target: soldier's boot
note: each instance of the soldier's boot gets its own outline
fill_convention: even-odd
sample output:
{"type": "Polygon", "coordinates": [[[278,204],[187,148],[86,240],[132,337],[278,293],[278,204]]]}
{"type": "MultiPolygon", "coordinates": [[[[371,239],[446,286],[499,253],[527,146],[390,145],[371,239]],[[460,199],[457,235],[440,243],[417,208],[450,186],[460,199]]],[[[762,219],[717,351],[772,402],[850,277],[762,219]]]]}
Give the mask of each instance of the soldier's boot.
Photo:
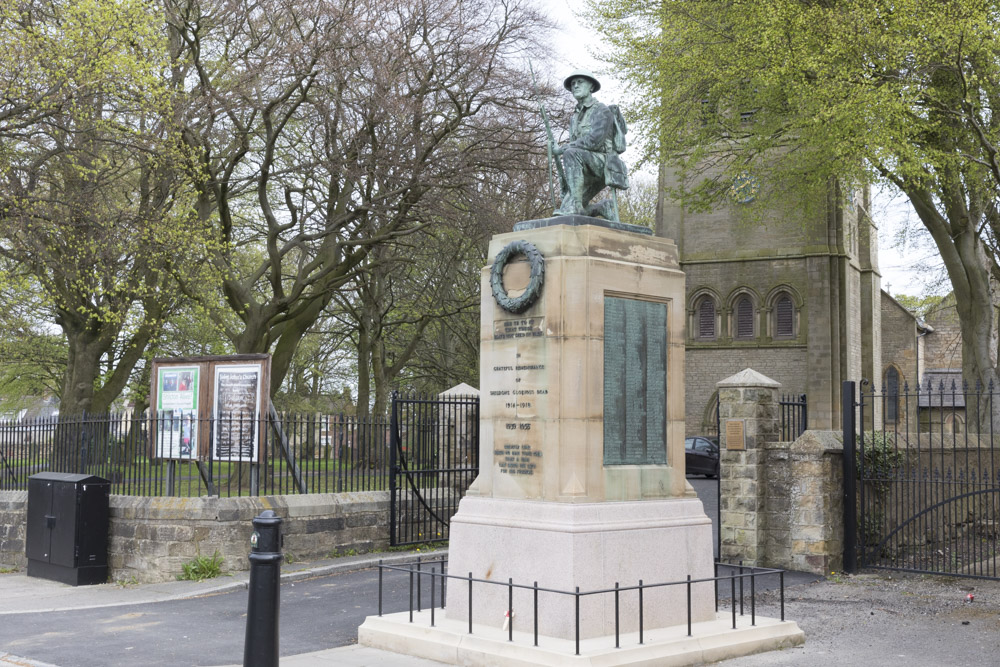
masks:
{"type": "Polygon", "coordinates": [[[587,207],[586,215],[593,217],[601,217],[607,220],[617,222],[618,218],[615,214],[615,210],[614,203],[609,199],[607,199],[587,207]]]}

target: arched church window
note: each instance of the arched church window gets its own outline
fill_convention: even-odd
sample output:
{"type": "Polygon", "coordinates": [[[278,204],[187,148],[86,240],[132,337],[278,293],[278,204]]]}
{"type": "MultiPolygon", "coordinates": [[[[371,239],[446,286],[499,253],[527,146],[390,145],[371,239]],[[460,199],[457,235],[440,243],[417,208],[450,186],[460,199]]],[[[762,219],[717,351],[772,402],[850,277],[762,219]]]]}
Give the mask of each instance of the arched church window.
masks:
{"type": "Polygon", "coordinates": [[[697,338],[701,340],[714,340],[716,337],[716,310],[714,300],[709,297],[704,297],[699,303],[697,311],[697,338]]]}
{"type": "Polygon", "coordinates": [[[783,294],[775,301],[775,338],[793,338],[795,335],[795,313],[793,301],[787,294],[783,294]]]}
{"type": "Polygon", "coordinates": [[[735,309],[736,322],[735,333],[735,338],[740,339],[751,339],[755,336],[753,305],[749,297],[743,296],[737,301],[735,309]]]}
{"type": "Polygon", "coordinates": [[[895,367],[890,366],[886,373],[885,382],[885,423],[897,423],[899,415],[899,372],[895,367]]]}

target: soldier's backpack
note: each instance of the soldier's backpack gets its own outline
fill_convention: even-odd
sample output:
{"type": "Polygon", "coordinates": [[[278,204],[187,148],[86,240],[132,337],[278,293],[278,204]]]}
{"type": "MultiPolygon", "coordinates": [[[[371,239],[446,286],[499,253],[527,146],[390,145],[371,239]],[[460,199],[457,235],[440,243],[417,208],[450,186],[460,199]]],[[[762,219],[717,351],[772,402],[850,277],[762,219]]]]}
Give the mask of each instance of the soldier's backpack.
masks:
{"type": "Polygon", "coordinates": [[[611,110],[614,119],[615,129],[612,145],[616,153],[621,154],[625,152],[627,145],[625,136],[627,133],[627,124],[618,106],[616,105],[608,105],[609,110],[611,110]]]}

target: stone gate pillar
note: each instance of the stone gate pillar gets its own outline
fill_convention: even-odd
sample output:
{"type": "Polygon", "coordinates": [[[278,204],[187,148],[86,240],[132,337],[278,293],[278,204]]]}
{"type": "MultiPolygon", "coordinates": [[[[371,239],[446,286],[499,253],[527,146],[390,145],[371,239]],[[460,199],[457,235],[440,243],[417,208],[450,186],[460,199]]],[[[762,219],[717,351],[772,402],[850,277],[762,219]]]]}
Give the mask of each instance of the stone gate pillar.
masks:
{"type": "Polygon", "coordinates": [[[762,508],[765,490],[764,465],[764,443],[777,441],[779,434],[779,383],[749,368],[717,383],[719,397],[721,465],[720,486],[720,520],[721,540],[720,559],[724,561],[742,561],[748,565],[759,565],[764,558],[765,530],[762,508]]]}

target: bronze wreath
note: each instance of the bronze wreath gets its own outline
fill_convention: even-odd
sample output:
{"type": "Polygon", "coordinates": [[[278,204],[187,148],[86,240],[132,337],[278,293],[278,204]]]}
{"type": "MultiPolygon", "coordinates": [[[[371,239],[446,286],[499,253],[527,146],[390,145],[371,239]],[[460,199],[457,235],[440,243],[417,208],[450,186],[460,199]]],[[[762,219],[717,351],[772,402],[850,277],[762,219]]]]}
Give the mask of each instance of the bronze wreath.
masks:
{"type": "Polygon", "coordinates": [[[517,314],[522,313],[532,306],[540,296],[544,280],[544,259],[537,247],[525,240],[518,240],[510,243],[497,254],[491,270],[491,287],[494,298],[499,306],[506,311],[517,314]],[[529,260],[530,268],[530,280],[525,292],[516,298],[512,298],[508,296],[502,281],[504,268],[511,258],[520,254],[524,255],[529,260]]]}

